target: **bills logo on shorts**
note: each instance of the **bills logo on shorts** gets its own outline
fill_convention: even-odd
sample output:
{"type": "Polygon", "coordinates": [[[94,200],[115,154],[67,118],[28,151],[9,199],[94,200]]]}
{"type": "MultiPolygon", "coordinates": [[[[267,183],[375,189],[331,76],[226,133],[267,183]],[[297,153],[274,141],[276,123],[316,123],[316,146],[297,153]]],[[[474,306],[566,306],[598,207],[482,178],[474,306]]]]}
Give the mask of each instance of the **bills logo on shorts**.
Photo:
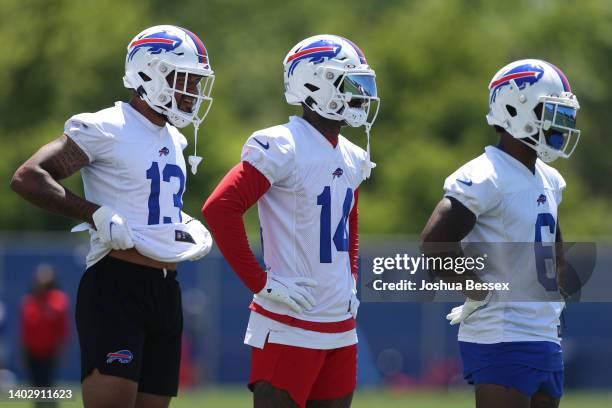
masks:
{"type": "Polygon", "coordinates": [[[122,364],[126,364],[130,363],[133,359],[133,354],[128,350],[120,350],[115,352],[111,352],[106,355],[107,359],[105,363],[110,364],[116,361],[122,364]]]}

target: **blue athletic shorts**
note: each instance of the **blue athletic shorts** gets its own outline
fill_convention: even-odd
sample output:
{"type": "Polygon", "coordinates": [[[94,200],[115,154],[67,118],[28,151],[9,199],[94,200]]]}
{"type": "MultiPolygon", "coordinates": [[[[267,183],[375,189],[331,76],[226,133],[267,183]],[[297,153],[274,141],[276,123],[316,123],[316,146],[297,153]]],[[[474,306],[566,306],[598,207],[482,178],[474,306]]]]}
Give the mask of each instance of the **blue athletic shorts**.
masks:
{"type": "Polygon", "coordinates": [[[465,342],[459,342],[459,345],[464,367],[463,374],[465,379],[471,384],[495,384],[515,389],[524,394],[530,396],[540,391],[556,399],[560,399],[563,393],[563,384],[564,376],[562,356],[560,347],[557,343],[541,341],[543,342],[512,342],[489,344],[481,344],[465,342]]]}

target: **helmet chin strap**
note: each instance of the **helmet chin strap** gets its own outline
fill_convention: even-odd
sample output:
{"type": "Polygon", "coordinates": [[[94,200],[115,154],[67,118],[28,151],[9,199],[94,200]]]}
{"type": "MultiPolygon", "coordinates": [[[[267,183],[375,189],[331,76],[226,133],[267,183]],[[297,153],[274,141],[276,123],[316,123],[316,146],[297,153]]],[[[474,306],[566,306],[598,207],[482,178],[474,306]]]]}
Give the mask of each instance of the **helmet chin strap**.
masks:
{"type": "Polygon", "coordinates": [[[189,156],[188,158],[188,162],[191,166],[191,171],[194,176],[197,172],[197,169],[198,165],[202,162],[203,158],[202,157],[197,155],[197,138],[199,126],[199,124],[194,124],[194,154],[189,156]]]}
{"type": "Polygon", "coordinates": [[[367,143],[366,152],[366,156],[365,160],[362,165],[362,171],[365,179],[368,179],[371,175],[372,169],[376,167],[376,163],[372,162],[370,158],[371,158],[370,151],[370,130],[371,126],[366,123],[365,128],[367,143]]]}

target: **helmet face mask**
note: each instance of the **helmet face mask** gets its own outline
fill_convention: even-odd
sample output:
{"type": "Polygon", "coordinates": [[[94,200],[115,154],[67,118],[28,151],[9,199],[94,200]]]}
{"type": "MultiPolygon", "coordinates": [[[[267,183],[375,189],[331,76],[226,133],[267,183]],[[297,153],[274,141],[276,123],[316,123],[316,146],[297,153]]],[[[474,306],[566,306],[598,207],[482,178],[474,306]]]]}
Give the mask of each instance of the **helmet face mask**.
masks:
{"type": "Polygon", "coordinates": [[[580,138],[580,130],[576,129],[576,114],[580,107],[576,97],[572,93],[566,77],[558,68],[544,61],[531,59],[513,62],[496,73],[490,84],[489,104],[490,108],[487,118],[488,124],[499,126],[512,136],[536,151],[539,158],[546,162],[551,162],[560,157],[567,158],[572,154],[580,138]]]}
{"type": "Polygon", "coordinates": [[[542,97],[537,107],[539,111],[538,120],[538,130],[537,135],[527,137],[535,143],[535,149],[539,157],[546,162],[551,162],[558,158],[569,158],[575,149],[580,139],[580,130],[576,129],[576,114],[579,108],[578,104],[568,104],[567,99],[551,97],[542,97]]]}
{"type": "Polygon", "coordinates": [[[341,78],[336,89],[336,93],[342,101],[342,107],[339,113],[347,125],[353,127],[357,127],[364,126],[371,127],[375,120],[379,109],[380,101],[377,96],[377,92],[375,80],[375,75],[368,73],[345,73],[341,78]]]}
{"type": "Polygon", "coordinates": [[[191,70],[176,68],[166,77],[166,84],[162,89],[159,99],[160,103],[169,100],[165,107],[167,108],[165,113],[169,121],[175,126],[181,128],[186,126],[191,123],[198,127],[202,122],[206,116],[212,104],[212,99],[210,95],[214,81],[214,76],[203,76],[191,70]],[[191,86],[194,82],[196,86],[191,86]],[[189,101],[194,101],[191,103],[186,103],[189,101]]]}

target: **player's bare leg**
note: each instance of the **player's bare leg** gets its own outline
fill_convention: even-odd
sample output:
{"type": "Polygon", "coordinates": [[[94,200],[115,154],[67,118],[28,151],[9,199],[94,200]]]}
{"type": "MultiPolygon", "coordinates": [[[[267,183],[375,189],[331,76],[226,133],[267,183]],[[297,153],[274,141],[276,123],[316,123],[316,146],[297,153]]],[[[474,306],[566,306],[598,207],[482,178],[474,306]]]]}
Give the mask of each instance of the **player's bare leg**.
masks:
{"type": "Polygon", "coordinates": [[[96,368],[92,373],[84,379],[82,384],[83,402],[85,408],[134,408],[136,401],[138,384],[134,381],[119,377],[101,374],[96,368]]]}
{"type": "Polygon", "coordinates": [[[476,408],[530,408],[530,397],[521,393],[517,390],[494,384],[480,384],[475,386],[476,402],[476,408]]]}
{"type": "Polygon", "coordinates": [[[298,408],[298,405],[293,400],[287,391],[275,387],[271,384],[265,381],[257,381],[252,386],[253,394],[254,408],[298,408]]]}
{"type": "Polygon", "coordinates": [[[352,402],[353,392],[351,394],[345,397],[337,399],[329,400],[309,400],[307,403],[306,408],[349,408],[352,402]]]}
{"type": "Polygon", "coordinates": [[[554,398],[540,391],[532,396],[530,408],[558,408],[559,406],[560,400],[554,398]]]}
{"type": "Polygon", "coordinates": [[[168,408],[170,403],[171,397],[139,392],[137,395],[135,408],[168,408]]]}

